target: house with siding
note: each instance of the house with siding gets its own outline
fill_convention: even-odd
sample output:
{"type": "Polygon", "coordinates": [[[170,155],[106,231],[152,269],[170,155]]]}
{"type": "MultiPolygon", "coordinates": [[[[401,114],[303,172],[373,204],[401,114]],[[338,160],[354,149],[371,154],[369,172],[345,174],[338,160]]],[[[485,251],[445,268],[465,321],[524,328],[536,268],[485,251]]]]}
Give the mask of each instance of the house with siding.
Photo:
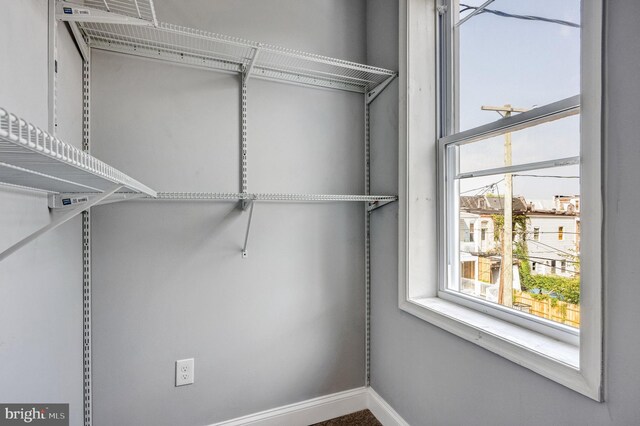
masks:
{"type": "MultiPolygon", "coordinates": [[[[528,259],[518,259],[514,257],[513,266],[514,288],[520,289],[518,269],[521,261],[529,261],[531,274],[554,275],[572,277],[576,275],[578,266],[580,219],[579,211],[580,207],[579,196],[558,196],[553,199],[539,200],[528,200],[520,196],[514,197],[512,201],[514,215],[525,216],[527,225],[525,236],[528,259]]],[[[461,290],[486,297],[486,287],[499,284],[501,263],[502,259],[498,235],[501,231],[496,224],[494,216],[503,214],[504,197],[489,194],[474,196],[461,196],[459,220],[460,226],[460,262],[461,290]]]]}

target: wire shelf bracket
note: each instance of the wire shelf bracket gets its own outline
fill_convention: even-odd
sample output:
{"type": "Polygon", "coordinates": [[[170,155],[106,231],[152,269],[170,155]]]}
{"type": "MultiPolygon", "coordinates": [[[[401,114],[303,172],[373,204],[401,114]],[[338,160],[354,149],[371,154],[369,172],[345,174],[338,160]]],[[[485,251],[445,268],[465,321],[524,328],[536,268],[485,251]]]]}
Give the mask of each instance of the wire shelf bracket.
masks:
{"type": "Polygon", "coordinates": [[[255,49],[254,47],[251,57],[248,62],[243,68],[243,73],[244,81],[245,85],[253,71],[260,51],[260,47],[256,47],[255,49]]]}
{"type": "Polygon", "coordinates": [[[123,186],[118,184],[101,194],[97,195],[86,203],[76,207],[55,219],[47,225],[34,232],[11,246],[0,253],[0,261],[1,261],[10,255],[45,233],[65,223],[95,204],[108,197],[117,191],[123,188],[123,186]]]}
{"type": "Polygon", "coordinates": [[[377,201],[372,201],[368,202],[368,204],[367,211],[370,213],[376,210],[396,201],[398,200],[375,200],[377,201]]]}
{"type": "Polygon", "coordinates": [[[77,46],[80,52],[84,62],[89,62],[90,58],[90,49],[86,42],[86,41],[81,31],[76,22],[68,22],[68,23],[77,46]]]}
{"type": "MultiPolygon", "coordinates": [[[[57,194],[65,194],[69,198],[76,198],[76,202],[63,201],[67,198],[59,198],[59,204],[72,206],[68,210],[49,224],[0,253],[0,261],[46,232],[59,226],[90,207],[106,200],[118,192],[140,196],[156,197],[156,192],[116,169],[102,162],[89,154],[63,142],[51,134],[0,108],[0,184],[57,194]]],[[[56,202],[55,196],[50,196],[50,203],[56,202]]]]}
{"type": "Polygon", "coordinates": [[[255,202],[250,200],[249,214],[246,231],[244,243],[242,251],[242,257],[247,259],[248,255],[247,249],[250,231],[252,220],[254,209],[255,202]]]}
{"type": "Polygon", "coordinates": [[[366,94],[366,101],[367,105],[374,101],[384,90],[397,76],[397,74],[394,74],[375,87],[366,94]]]}

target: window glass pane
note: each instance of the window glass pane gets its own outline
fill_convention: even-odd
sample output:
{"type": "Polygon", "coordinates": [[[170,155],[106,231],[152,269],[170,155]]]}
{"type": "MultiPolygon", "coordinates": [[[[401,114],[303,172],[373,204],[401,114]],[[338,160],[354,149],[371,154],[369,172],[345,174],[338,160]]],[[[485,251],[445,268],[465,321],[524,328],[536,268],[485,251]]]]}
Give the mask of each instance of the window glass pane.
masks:
{"type": "MultiPolygon", "coordinates": [[[[579,114],[569,117],[528,128],[510,134],[511,154],[511,165],[519,165],[527,163],[537,162],[576,156],[580,156],[580,121],[579,114]]],[[[460,155],[459,168],[460,173],[503,167],[506,165],[505,154],[508,142],[505,134],[499,136],[468,144],[459,146],[460,155]]]]}
{"type": "Polygon", "coordinates": [[[450,217],[450,232],[457,236],[457,242],[449,259],[449,273],[448,289],[488,302],[499,304],[531,315],[578,328],[580,324],[580,224],[579,165],[534,170],[515,175],[496,175],[456,180],[453,197],[455,212],[450,217]],[[509,181],[511,181],[512,205],[510,211],[506,205],[509,181]],[[504,235],[511,220],[511,248],[504,235]],[[511,274],[504,268],[504,264],[511,264],[511,274]],[[557,238],[561,231],[563,239],[557,238]]]}
{"type": "MultiPolygon", "coordinates": [[[[499,117],[495,111],[482,111],[481,106],[501,106],[509,104],[517,108],[529,108],[546,104],[578,94],[580,90],[580,29],[574,26],[580,24],[580,0],[494,0],[486,9],[456,27],[457,42],[458,48],[454,55],[457,66],[459,129],[464,130],[494,121],[499,117]]],[[[461,0],[452,2],[455,10],[459,12],[459,20],[464,19],[486,0],[461,0]]]]}

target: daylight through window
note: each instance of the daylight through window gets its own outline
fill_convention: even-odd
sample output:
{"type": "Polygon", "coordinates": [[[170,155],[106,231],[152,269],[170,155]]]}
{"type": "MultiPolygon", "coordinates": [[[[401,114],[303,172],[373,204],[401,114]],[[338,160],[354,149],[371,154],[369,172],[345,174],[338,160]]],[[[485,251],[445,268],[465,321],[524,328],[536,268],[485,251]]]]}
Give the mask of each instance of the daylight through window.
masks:
{"type": "Polygon", "coordinates": [[[580,328],[580,128],[579,102],[580,80],[580,1],[530,0],[454,1],[449,5],[453,18],[442,34],[447,49],[441,60],[443,88],[441,95],[441,138],[439,142],[444,260],[440,294],[467,304],[488,307],[542,324],[570,331],[580,328]]]}

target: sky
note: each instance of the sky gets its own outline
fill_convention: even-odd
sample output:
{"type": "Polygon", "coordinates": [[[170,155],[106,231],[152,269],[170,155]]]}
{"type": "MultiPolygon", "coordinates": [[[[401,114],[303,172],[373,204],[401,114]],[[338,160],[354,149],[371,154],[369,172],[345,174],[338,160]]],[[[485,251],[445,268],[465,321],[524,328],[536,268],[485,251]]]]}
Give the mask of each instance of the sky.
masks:
{"type": "MultiPolygon", "coordinates": [[[[460,80],[459,125],[461,131],[494,121],[500,118],[497,112],[481,110],[481,106],[501,106],[507,104],[520,108],[532,108],[579,94],[580,80],[580,30],[569,26],[537,21],[531,21],[502,17],[483,12],[460,25],[460,80]]],[[[517,132],[512,134],[513,164],[579,155],[579,116],[573,116],[517,132]]],[[[495,0],[487,8],[522,15],[532,15],[580,23],[580,0],[495,0]]],[[[548,199],[556,195],[571,195],[579,193],[579,179],[515,176],[514,181],[514,196],[521,195],[529,199],[548,199]]],[[[460,160],[461,172],[504,166],[504,135],[460,147],[460,160]]],[[[460,187],[465,196],[481,192],[470,190],[497,182],[497,192],[504,194],[504,175],[461,180],[460,187]]],[[[524,175],[563,176],[579,176],[579,166],[571,166],[520,173],[524,175]]],[[[465,5],[480,6],[486,0],[459,0],[465,5]]],[[[470,12],[462,12],[462,18],[470,12]]]]}

